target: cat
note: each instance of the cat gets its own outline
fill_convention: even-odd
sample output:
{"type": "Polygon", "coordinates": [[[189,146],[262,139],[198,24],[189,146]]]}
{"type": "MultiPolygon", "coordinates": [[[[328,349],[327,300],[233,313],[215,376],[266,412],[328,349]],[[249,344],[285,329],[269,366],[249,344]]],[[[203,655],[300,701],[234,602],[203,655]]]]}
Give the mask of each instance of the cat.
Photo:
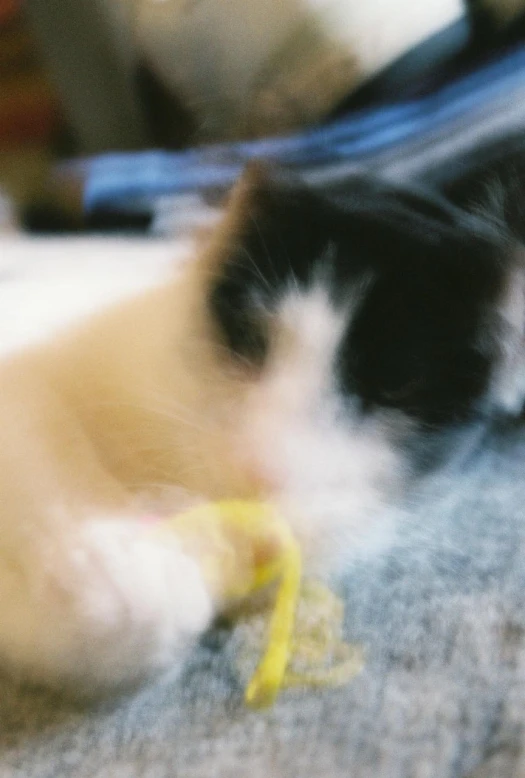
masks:
{"type": "MultiPolygon", "coordinates": [[[[287,175],[253,166],[237,185],[220,226],[204,239],[201,251],[169,280],[42,342],[5,357],[0,364],[1,447],[0,452],[0,664],[23,678],[81,692],[103,692],[131,686],[182,664],[188,651],[224,606],[228,568],[213,591],[203,572],[199,541],[188,548],[176,534],[154,532],[146,517],[173,515],[195,500],[242,497],[268,500],[288,520],[302,547],[308,571],[316,575],[336,575],[374,535],[384,506],[398,500],[417,465],[412,443],[493,413],[519,414],[525,393],[523,334],[525,307],[523,250],[517,238],[489,213],[470,213],[439,199],[395,190],[371,181],[354,181],[345,191],[319,194],[287,175]]],[[[272,539],[261,538],[251,552],[254,560],[272,539]]]]}

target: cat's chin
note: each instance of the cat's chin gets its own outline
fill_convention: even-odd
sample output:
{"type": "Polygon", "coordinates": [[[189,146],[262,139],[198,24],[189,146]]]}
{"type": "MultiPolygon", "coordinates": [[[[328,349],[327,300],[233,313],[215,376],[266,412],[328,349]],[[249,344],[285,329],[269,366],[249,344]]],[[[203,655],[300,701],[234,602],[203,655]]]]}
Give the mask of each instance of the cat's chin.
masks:
{"type": "Polygon", "coordinates": [[[356,558],[386,545],[391,541],[391,530],[387,509],[395,503],[395,487],[391,491],[367,488],[358,496],[345,490],[314,493],[308,492],[294,498],[289,497],[278,501],[279,512],[288,521],[301,545],[306,575],[321,578],[338,578],[356,558]]]}

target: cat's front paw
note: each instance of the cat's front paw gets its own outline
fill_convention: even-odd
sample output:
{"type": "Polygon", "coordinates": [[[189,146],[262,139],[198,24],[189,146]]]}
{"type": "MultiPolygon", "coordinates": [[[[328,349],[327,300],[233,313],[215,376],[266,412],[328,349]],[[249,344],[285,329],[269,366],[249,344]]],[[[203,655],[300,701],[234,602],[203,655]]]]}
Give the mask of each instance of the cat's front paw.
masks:
{"type": "Polygon", "coordinates": [[[5,580],[0,573],[0,595],[5,588],[11,594],[1,613],[0,654],[34,680],[90,693],[95,693],[143,681],[158,673],[181,665],[187,651],[212,620],[215,610],[211,593],[196,561],[185,553],[176,537],[160,537],[142,522],[133,519],[103,518],[87,521],[70,533],[65,533],[26,559],[28,585],[24,587],[5,580]]]}

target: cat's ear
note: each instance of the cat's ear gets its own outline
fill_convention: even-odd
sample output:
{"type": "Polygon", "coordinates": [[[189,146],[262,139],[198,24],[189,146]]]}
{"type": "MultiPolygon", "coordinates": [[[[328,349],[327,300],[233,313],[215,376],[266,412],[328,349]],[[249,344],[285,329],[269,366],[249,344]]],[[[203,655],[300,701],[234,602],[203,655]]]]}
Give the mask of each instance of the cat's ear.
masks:
{"type": "Polygon", "coordinates": [[[239,180],[233,188],[227,200],[225,218],[223,224],[225,230],[231,235],[239,234],[243,229],[247,219],[253,214],[254,210],[258,211],[264,206],[264,202],[276,181],[276,171],[262,162],[252,162],[245,169],[239,180]]]}
{"type": "Polygon", "coordinates": [[[264,250],[266,242],[271,239],[266,234],[268,230],[274,231],[276,224],[283,225],[286,221],[290,203],[294,201],[301,191],[305,197],[310,197],[307,187],[294,175],[280,168],[260,162],[254,162],[249,164],[228,197],[223,218],[213,234],[203,258],[208,269],[219,268],[226,262],[243,255],[234,249],[250,242],[250,251],[257,251],[257,243],[260,250],[264,250]]]}
{"type": "Polygon", "coordinates": [[[218,226],[213,231],[201,256],[201,264],[208,272],[216,271],[230,258],[232,245],[237,241],[242,233],[244,225],[254,207],[258,192],[267,186],[268,173],[263,165],[254,163],[249,165],[226,199],[223,215],[218,226]]]}

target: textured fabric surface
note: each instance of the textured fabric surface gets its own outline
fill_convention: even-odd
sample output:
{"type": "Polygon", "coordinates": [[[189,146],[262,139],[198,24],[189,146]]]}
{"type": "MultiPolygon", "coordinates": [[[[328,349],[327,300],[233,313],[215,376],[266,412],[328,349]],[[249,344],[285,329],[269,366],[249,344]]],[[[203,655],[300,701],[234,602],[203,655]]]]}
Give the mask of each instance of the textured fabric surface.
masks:
{"type": "MultiPolygon", "coordinates": [[[[5,677],[0,680],[0,778],[214,778],[326,778],[494,778],[521,778],[525,773],[525,759],[521,752],[525,713],[525,430],[518,425],[476,434],[440,475],[435,474],[413,491],[407,508],[394,513],[398,531],[392,545],[356,562],[345,580],[347,638],[366,647],[366,669],[350,686],[334,691],[285,693],[270,713],[247,712],[232,657],[236,635],[218,628],[203,639],[181,677],[165,679],[129,696],[88,707],[19,686],[5,677]]],[[[89,268],[88,243],[69,241],[41,244],[21,241],[1,246],[6,279],[0,286],[0,311],[9,300],[22,332],[24,319],[38,316],[31,295],[38,295],[56,310],[61,295],[68,300],[67,320],[76,293],[85,297],[89,277],[93,297],[104,303],[123,266],[114,244],[104,258],[102,243],[95,246],[99,264],[89,268]],[[30,255],[38,265],[39,281],[31,291],[30,255]],[[102,259],[107,272],[100,273],[102,259]]],[[[166,263],[166,247],[156,246],[156,257],[133,255],[125,278],[128,291],[154,277],[166,263]]],[[[0,336],[9,323],[0,319],[0,336]]]]}

